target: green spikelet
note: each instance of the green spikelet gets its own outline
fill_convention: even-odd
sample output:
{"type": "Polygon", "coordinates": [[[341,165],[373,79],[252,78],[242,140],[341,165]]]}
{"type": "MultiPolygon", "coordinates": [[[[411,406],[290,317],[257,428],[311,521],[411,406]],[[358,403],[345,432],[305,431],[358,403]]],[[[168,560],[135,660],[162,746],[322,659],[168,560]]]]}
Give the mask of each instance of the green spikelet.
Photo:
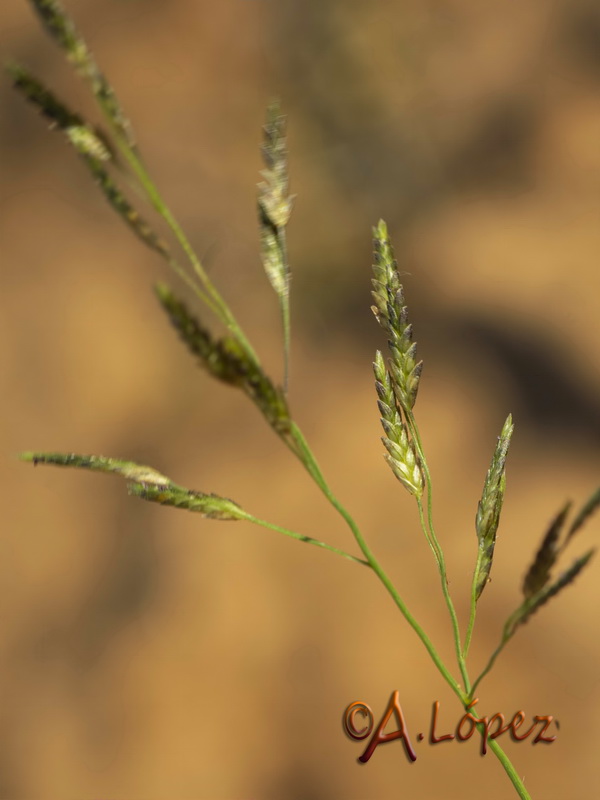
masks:
{"type": "Polygon", "coordinates": [[[125,116],[113,89],[99,68],[85,41],[77,29],[74,23],[60,3],[55,0],[31,0],[32,6],[49,34],[57,43],[82,77],[89,82],[98,103],[116,134],[122,137],[131,147],[135,144],[130,122],[125,116]]]}
{"type": "Polygon", "coordinates": [[[382,441],[387,451],[385,458],[396,477],[410,493],[418,498],[422,496],[424,483],[421,468],[406,427],[396,406],[396,398],[394,393],[390,376],[386,368],[381,352],[377,351],[375,360],[373,364],[378,398],[378,405],[381,416],[381,423],[386,435],[382,437],[382,441]]]}
{"type": "Polygon", "coordinates": [[[108,172],[105,163],[113,161],[113,154],[107,139],[81,117],[72,111],[38,80],[22,67],[12,63],[8,68],[16,88],[66,135],[67,139],[82,159],[108,202],[137,237],[153,250],[165,258],[170,259],[170,250],[167,244],[152,228],[134,207],[108,172]]]}
{"type": "Polygon", "coordinates": [[[155,288],[158,299],[173,325],[188,348],[200,361],[203,367],[214,377],[224,382],[241,388],[257,406],[268,422],[280,434],[285,434],[289,431],[291,422],[288,406],[283,390],[275,386],[234,337],[226,337],[216,341],[207,329],[203,327],[189,311],[184,303],[177,299],[167,286],[160,284],[155,288]]]}
{"type": "Polygon", "coordinates": [[[35,464],[45,464],[83,469],[120,475],[127,480],[129,493],[142,499],[199,513],[208,518],[231,521],[248,518],[247,514],[233,501],[213,494],[205,494],[179,486],[153,468],[127,461],[100,456],[57,453],[39,453],[29,452],[21,454],[21,459],[35,464]]]}
{"type": "Polygon", "coordinates": [[[374,301],[372,309],[378,322],[389,338],[388,344],[391,354],[389,370],[394,392],[401,408],[408,414],[415,404],[422,367],[422,361],[416,362],[416,344],[412,340],[412,327],[408,321],[408,311],[404,303],[404,295],[392,247],[385,222],[381,219],[373,231],[374,261],[373,265],[372,294],[374,301]]]}
{"type": "Polygon", "coordinates": [[[531,566],[526,575],[523,585],[523,593],[526,599],[534,596],[546,586],[550,579],[550,573],[558,557],[560,551],[559,544],[559,538],[572,504],[568,501],[551,523],[544,537],[531,566]]]}
{"type": "Polygon", "coordinates": [[[493,559],[496,537],[503,502],[505,487],[505,465],[507,453],[514,427],[510,414],[505,422],[500,436],[485,480],[481,499],[479,502],[476,517],[476,529],[479,551],[473,584],[475,596],[478,600],[488,582],[493,559]]]}

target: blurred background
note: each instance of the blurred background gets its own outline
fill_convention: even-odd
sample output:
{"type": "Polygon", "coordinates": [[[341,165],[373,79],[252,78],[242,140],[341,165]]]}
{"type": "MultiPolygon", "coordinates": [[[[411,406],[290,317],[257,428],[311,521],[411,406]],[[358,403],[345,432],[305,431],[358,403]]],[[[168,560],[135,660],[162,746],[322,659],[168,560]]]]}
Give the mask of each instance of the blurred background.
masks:
{"type": "MultiPolygon", "coordinates": [[[[498,640],[503,622],[519,601],[522,578],[549,520],[568,497],[581,504],[598,484],[600,432],[600,278],[600,7],[591,0],[520,1],[420,0],[220,0],[71,0],[66,4],[122,99],[154,178],[271,371],[282,378],[278,307],[258,259],[255,195],[264,109],[278,95],[288,116],[292,191],[298,194],[288,238],[294,276],[291,406],[335,491],[353,512],[376,553],[448,663],[453,664],[450,628],[431,555],[419,530],[415,507],[384,464],[371,367],[375,349],[385,344],[370,311],[371,225],[384,216],[393,236],[424,369],[416,410],[436,487],[435,514],[459,615],[464,624],[476,544],[473,517],[495,441],[509,410],[516,424],[492,581],[481,599],[470,667],[477,674],[498,640]]],[[[509,798],[513,790],[494,756],[480,757],[477,743],[416,744],[418,760],[409,765],[400,742],[380,746],[366,766],[356,762],[364,746],[343,736],[341,713],[354,700],[368,702],[378,719],[396,688],[412,735],[427,731],[435,699],[445,733],[455,728],[462,709],[377,581],[366,570],[245,523],[221,523],[130,499],[117,478],[23,465],[14,456],[25,449],[102,453],[148,463],[184,485],[229,496],[256,515],[356,552],[344,526],[241,393],[209,381],[177,340],[153,298],[152,283],[164,279],[186,294],[108,208],[67,144],[13,91],[6,78],[0,83],[1,416],[0,657],[0,797],[235,798],[509,798]]],[[[501,741],[534,797],[555,800],[598,797],[599,707],[598,562],[520,631],[479,691],[481,711],[554,715],[561,727],[553,745],[501,741]]],[[[99,122],[93,103],[23,0],[13,0],[0,11],[0,53],[23,62],[80,111],[99,122]]],[[[598,540],[598,520],[574,542],[567,563],[598,540]]]]}

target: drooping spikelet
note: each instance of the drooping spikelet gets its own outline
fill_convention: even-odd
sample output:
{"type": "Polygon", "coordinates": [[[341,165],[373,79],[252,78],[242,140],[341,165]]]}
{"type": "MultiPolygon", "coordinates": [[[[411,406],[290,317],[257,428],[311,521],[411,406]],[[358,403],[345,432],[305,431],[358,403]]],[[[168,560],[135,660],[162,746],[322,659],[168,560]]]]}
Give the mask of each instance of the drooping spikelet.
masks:
{"type": "Polygon", "coordinates": [[[126,479],[129,493],[142,499],[199,513],[207,518],[232,521],[249,518],[245,511],[234,502],[221,496],[191,490],[173,483],[170,479],[153,468],[128,461],[100,456],[69,453],[39,453],[29,452],[21,454],[21,459],[35,464],[46,464],[84,469],[101,472],[117,474],[126,479]]]}

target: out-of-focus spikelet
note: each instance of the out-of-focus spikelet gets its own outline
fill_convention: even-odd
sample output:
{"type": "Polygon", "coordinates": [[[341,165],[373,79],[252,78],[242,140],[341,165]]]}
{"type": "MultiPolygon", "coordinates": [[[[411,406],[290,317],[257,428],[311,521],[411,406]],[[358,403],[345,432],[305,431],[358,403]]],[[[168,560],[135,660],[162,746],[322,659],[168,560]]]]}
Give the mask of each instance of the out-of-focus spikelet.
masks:
{"type": "Polygon", "coordinates": [[[533,561],[525,577],[523,585],[523,593],[526,598],[531,597],[545,587],[550,579],[550,573],[560,552],[559,539],[572,503],[568,501],[551,522],[533,561]]]}
{"type": "Polygon", "coordinates": [[[476,519],[476,531],[478,540],[479,554],[474,579],[475,599],[479,599],[489,579],[493,558],[497,531],[502,507],[505,488],[505,465],[507,453],[514,427],[510,414],[506,420],[493,455],[490,467],[486,475],[481,499],[478,504],[476,519]]]}
{"type": "Polygon", "coordinates": [[[288,433],[291,421],[286,399],[282,389],[276,387],[233,337],[228,337],[218,340],[214,339],[208,330],[199,323],[183,302],[176,298],[170,289],[162,283],[155,287],[158,299],[173,325],[188,348],[200,361],[203,367],[214,377],[228,384],[240,387],[258,407],[269,423],[279,434],[288,433]]]}
{"type": "Polygon", "coordinates": [[[135,144],[130,122],[125,115],[112,87],[99,68],[85,41],[77,29],[74,23],[60,3],[55,0],[31,0],[34,9],[48,32],[65,53],[68,59],[82,76],[89,82],[99,104],[116,133],[124,138],[131,147],[135,144]]]}

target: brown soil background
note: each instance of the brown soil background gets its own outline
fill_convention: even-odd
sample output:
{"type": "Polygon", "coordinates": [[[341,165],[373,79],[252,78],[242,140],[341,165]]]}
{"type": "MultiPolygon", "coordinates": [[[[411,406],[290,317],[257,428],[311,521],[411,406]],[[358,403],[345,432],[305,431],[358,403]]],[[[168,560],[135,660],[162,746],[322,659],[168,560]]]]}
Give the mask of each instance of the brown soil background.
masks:
{"type": "MultiPolygon", "coordinates": [[[[453,2],[201,0],[70,0],[68,6],[124,102],[155,178],[275,376],[280,374],[279,313],[258,261],[255,209],[259,133],[267,100],[278,94],[289,117],[292,183],[298,199],[288,240],[294,269],[292,406],[337,494],[347,502],[407,600],[450,664],[450,631],[429,552],[418,530],[415,509],[383,463],[370,362],[383,342],[369,312],[370,226],[382,215],[392,229],[425,370],[417,410],[436,485],[436,516],[460,616],[464,621],[475,546],[473,514],[494,443],[507,411],[513,411],[516,427],[492,583],[482,597],[471,667],[481,667],[518,599],[520,581],[548,520],[569,496],[581,503],[598,482],[600,431],[600,278],[600,10],[591,0],[453,2]]],[[[243,397],[211,381],[194,366],[156,307],[150,284],[167,277],[160,262],[135,241],[105,205],[74,156],[3,80],[0,86],[1,397],[1,486],[4,497],[0,546],[0,798],[235,798],[507,798],[515,796],[495,758],[478,756],[477,743],[417,744],[418,760],[409,766],[399,742],[381,747],[366,766],[355,761],[362,750],[341,732],[341,711],[353,700],[367,701],[378,716],[396,688],[412,734],[427,730],[434,700],[440,699],[445,730],[454,728],[462,712],[416,639],[372,576],[334,557],[249,526],[221,524],[129,499],[118,479],[21,465],[14,456],[24,448],[104,453],[150,463],[182,484],[230,496],[258,515],[349,548],[348,532],[243,397]]],[[[535,799],[560,800],[600,796],[598,563],[520,632],[479,692],[483,710],[555,715],[562,727],[554,745],[504,744],[535,799]]],[[[13,0],[0,10],[0,45],[92,117],[94,107],[22,0],[13,0]]],[[[598,522],[574,545],[572,557],[598,538],[598,522]]]]}

